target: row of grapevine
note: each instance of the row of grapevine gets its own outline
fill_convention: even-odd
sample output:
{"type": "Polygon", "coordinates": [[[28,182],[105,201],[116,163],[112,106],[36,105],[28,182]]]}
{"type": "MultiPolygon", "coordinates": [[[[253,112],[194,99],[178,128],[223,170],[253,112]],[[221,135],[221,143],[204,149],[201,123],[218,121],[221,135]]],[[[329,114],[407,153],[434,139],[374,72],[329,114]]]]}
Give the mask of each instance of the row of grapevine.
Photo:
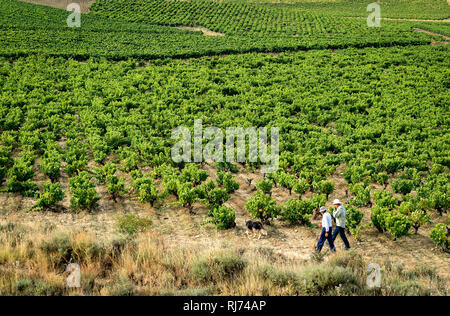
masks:
{"type": "MultiPolygon", "coordinates": [[[[200,202],[211,208],[211,215],[225,219],[233,218],[223,204],[236,187],[229,175],[221,174],[212,187],[195,167],[171,160],[171,148],[175,141],[169,137],[174,127],[192,126],[195,119],[202,118],[204,126],[228,127],[233,126],[280,127],[280,170],[265,179],[296,194],[303,194],[308,191],[325,198],[333,192],[333,184],[327,179],[344,165],[342,176],[349,184],[349,198],[354,208],[374,206],[374,211],[380,209],[380,231],[393,231],[409,216],[411,225],[399,228],[398,236],[427,219],[420,214],[434,212],[444,215],[449,209],[449,134],[448,47],[422,47],[398,48],[302,52],[277,56],[256,54],[194,60],[187,63],[177,60],[158,60],[143,68],[134,60],[118,62],[91,59],[86,62],[36,56],[3,61],[0,65],[0,172],[3,191],[15,192],[41,199],[36,208],[44,208],[62,197],[57,186],[63,173],[70,177],[68,195],[75,209],[94,208],[98,198],[94,190],[97,183],[105,183],[111,199],[137,197],[143,202],[157,205],[165,201],[164,194],[176,195],[178,204],[195,213],[195,203],[200,202]],[[374,184],[396,192],[400,206],[381,207],[372,188],[374,184]],[[136,183],[126,185],[114,169],[135,176],[136,183]],[[53,185],[39,186],[35,180],[37,172],[42,172],[53,185]],[[138,173],[145,166],[160,174],[156,180],[138,173]],[[169,171],[160,170],[161,166],[169,166],[169,171]],[[92,168],[93,163],[103,171],[97,171],[92,168]],[[113,162],[116,167],[104,167],[113,162]]],[[[291,201],[279,215],[288,221],[305,223],[305,218],[292,217],[296,211],[310,213],[310,206],[291,201]]],[[[255,212],[259,212],[258,204],[271,208],[269,183],[262,182],[259,186],[258,199],[249,205],[255,212]]],[[[261,163],[245,161],[243,168],[256,171],[261,163]]],[[[218,164],[219,169],[233,169],[232,164],[218,164]]],[[[264,219],[275,216],[270,208],[264,219]]]]}
{"type": "Polygon", "coordinates": [[[16,57],[40,54],[85,60],[91,57],[104,57],[115,60],[121,60],[129,58],[152,59],[171,57],[185,58],[228,53],[274,52],[329,48],[368,47],[429,44],[432,40],[432,36],[414,31],[411,24],[399,23],[387,21],[381,30],[368,28],[364,21],[283,9],[277,9],[234,3],[215,3],[207,1],[184,2],[178,1],[107,1],[95,1],[90,14],[83,14],[81,28],[68,28],[66,21],[69,12],[48,7],[34,5],[14,0],[5,0],[0,3],[0,37],[2,41],[0,56],[16,57]],[[200,25],[215,31],[223,33],[227,36],[203,36],[201,32],[193,32],[173,28],[181,25],[196,26],[200,25]]]}

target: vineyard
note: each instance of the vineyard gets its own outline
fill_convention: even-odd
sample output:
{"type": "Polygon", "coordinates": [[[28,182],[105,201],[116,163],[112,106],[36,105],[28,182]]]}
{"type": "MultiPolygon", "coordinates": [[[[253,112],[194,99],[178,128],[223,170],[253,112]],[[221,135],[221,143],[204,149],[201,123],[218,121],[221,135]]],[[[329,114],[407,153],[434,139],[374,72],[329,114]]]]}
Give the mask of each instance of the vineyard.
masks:
{"type": "Polygon", "coordinates": [[[254,52],[277,52],[327,48],[364,47],[374,47],[398,45],[420,45],[440,40],[413,30],[415,23],[397,23],[393,21],[384,21],[382,29],[367,28],[365,20],[337,17],[327,14],[318,14],[284,9],[257,7],[235,3],[224,3],[218,4],[207,1],[184,2],[159,0],[149,1],[122,0],[118,1],[99,0],[94,3],[89,13],[82,16],[83,28],[68,28],[66,24],[67,12],[57,9],[20,2],[16,0],[1,0],[0,5],[0,36],[3,45],[0,49],[0,56],[15,57],[40,54],[85,60],[91,57],[103,57],[116,60],[124,60],[128,58],[151,59],[170,57],[183,58],[222,54],[254,52]],[[203,36],[201,32],[180,31],[176,26],[197,26],[197,24],[228,36],[213,37],[203,36]]]}
{"type": "MultiPolygon", "coordinates": [[[[257,3],[268,6],[280,7],[280,4],[288,8],[294,8],[316,13],[323,13],[337,16],[350,17],[356,17],[367,18],[367,8],[368,2],[363,0],[354,0],[350,1],[342,0],[311,0],[307,1],[301,0],[282,0],[278,1],[268,0],[250,0],[249,3],[257,3]]],[[[383,12],[382,16],[387,18],[408,19],[432,19],[441,20],[450,18],[450,12],[448,4],[445,0],[385,0],[381,2],[383,6],[383,12]]]]}
{"type": "MultiPolygon", "coordinates": [[[[264,1],[230,1],[96,0],[82,19],[82,28],[65,27],[68,11],[11,0],[0,0],[0,272],[0,295],[68,295],[62,272],[68,263],[80,262],[88,281],[77,294],[95,295],[448,295],[450,256],[450,54],[448,45],[429,45],[445,39],[414,30],[418,28],[449,36],[448,23],[383,20],[382,28],[368,28],[360,9],[363,1],[337,1],[333,11],[326,2],[281,1],[280,5],[264,1]],[[194,120],[201,120],[204,128],[215,126],[223,130],[231,126],[280,128],[278,171],[261,175],[263,161],[246,158],[243,162],[174,162],[171,151],[177,140],[170,136],[179,125],[193,130],[194,120]],[[319,230],[315,210],[336,198],[346,202],[347,224],[353,251],[328,258],[310,255],[319,230]],[[382,260],[386,280],[378,293],[364,286],[365,263],[382,260]],[[269,234],[259,242],[249,241],[244,235],[244,219],[261,220],[269,234]],[[224,36],[212,36],[177,28],[200,26],[224,36]],[[46,262],[31,274],[28,268],[38,263],[46,262]],[[308,279],[314,287],[305,286],[308,279]]],[[[443,19],[450,17],[444,1],[414,1],[406,12],[404,1],[388,1],[387,17],[398,18],[443,19]]]]}

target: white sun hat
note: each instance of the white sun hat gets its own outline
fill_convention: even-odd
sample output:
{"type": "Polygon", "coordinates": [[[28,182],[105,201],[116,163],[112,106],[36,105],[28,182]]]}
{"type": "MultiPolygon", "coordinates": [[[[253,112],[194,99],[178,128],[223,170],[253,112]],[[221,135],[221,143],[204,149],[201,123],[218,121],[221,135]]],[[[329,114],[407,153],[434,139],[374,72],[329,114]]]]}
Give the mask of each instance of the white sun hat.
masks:
{"type": "Polygon", "coordinates": [[[337,205],[337,204],[341,205],[342,204],[340,200],[339,199],[335,199],[333,202],[333,205],[337,205]]]}
{"type": "Polygon", "coordinates": [[[321,212],[321,213],[326,211],[328,209],[324,206],[320,207],[319,211],[321,212]]]}

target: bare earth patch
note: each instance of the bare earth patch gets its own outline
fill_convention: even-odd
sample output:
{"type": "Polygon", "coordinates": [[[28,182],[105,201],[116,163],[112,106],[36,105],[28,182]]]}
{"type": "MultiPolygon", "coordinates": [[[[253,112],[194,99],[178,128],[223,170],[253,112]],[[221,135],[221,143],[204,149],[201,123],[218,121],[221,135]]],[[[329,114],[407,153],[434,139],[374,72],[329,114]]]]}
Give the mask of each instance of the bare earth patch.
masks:
{"type": "Polygon", "coordinates": [[[176,29],[192,31],[200,31],[206,36],[224,36],[224,34],[222,33],[212,31],[204,27],[200,26],[191,27],[187,26],[179,26],[174,28],[176,28],[176,29]]]}
{"type": "Polygon", "coordinates": [[[449,37],[445,35],[433,32],[423,29],[415,27],[414,30],[425,33],[430,35],[443,37],[446,41],[444,42],[433,42],[432,45],[448,45],[450,42],[450,37],[449,37]]]}
{"type": "Polygon", "coordinates": [[[92,4],[96,0],[42,0],[20,0],[20,1],[37,4],[45,5],[57,8],[66,10],[67,6],[71,3],[76,3],[80,4],[81,9],[81,13],[85,13],[89,12],[89,9],[92,4]]]}

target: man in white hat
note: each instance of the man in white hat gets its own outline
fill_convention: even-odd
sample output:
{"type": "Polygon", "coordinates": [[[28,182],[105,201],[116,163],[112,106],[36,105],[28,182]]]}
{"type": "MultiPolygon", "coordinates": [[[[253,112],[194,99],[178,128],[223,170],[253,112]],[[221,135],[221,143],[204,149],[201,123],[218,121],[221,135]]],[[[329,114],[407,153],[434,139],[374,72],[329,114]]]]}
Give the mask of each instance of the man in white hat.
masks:
{"type": "Polygon", "coordinates": [[[335,208],[333,212],[333,216],[336,220],[336,226],[332,236],[333,243],[336,238],[338,234],[339,234],[344,243],[345,247],[345,251],[346,250],[350,249],[350,245],[347,238],[345,234],[346,216],[346,209],[339,199],[334,199],[333,204],[335,208]]]}
{"type": "Polygon", "coordinates": [[[322,215],[322,230],[320,238],[316,247],[316,252],[318,253],[321,251],[323,246],[325,242],[326,239],[332,252],[336,252],[331,233],[332,229],[332,221],[331,216],[327,211],[326,207],[322,206],[319,210],[322,215]]]}

